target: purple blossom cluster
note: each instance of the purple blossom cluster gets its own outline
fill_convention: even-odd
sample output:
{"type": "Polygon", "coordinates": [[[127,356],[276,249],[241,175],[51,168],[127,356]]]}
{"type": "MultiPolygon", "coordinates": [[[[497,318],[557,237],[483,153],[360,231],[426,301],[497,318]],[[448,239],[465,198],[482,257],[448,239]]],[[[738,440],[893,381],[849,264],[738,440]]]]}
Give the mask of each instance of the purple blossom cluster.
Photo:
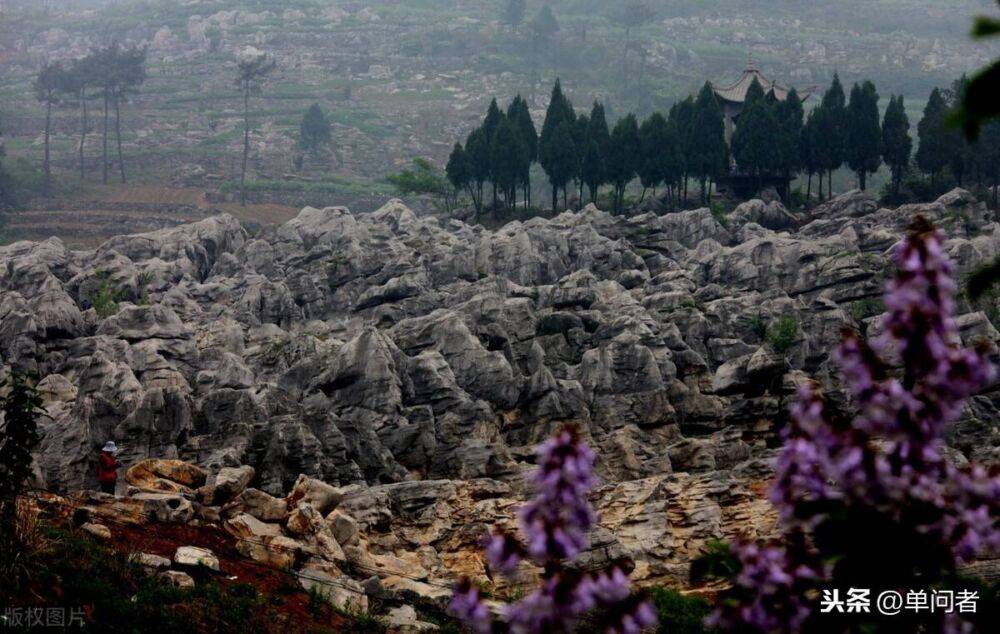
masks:
{"type": "Polygon", "coordinates": [[[835,581],[837,553],[819,552],[813,535],[833,516],[858,509],[877,514],[897,530],[932,540],[951,554],[952,567],[980,555],[1000,551],[1000,478],[976,466],[960,469],[945,459],[942,440],[947,425],[958,419],[967,398],[996,377],[987,346],[962,348],[955,313],[954,267],[944,252],[941,234],[923,219],[916,219],[909,236],[896,250],[897,277],[888,284],[882,334],[869,346],[849,329],[835,355],[858,411],[853,421],[832,416],[814,385],[803,386],[791,411],[791,421],[784,431],[784,445],[776,464],[776,477],[771,492],[783,533],[781,542],[738,544],[733,550],[742,567],[735,584],[741,598],[737,604],[721,605],[711,617],[715,625],[742,631],[799,631],[815,606],[807,599],[809,589],[835,581]],[[881,359],[895,356],[903,371],[893,377],[881,359]]]}
{"type": "Polygon", "coordinates": [[[502,607],[502,623],[494,620],[478,589],[466,579],[458,586],[450,606],[451,613],[467,624],[475,634],[490,634],[501,631],[523,634],[539,632],[555,633],[572,631],[584,616],[590,613],[599,614],[600,627],[609,634],[635,634],[656,624],[656,614],[650,602],[632,593],[627,574],[617,567],[591,573],[580,573],[563,565],[588,547],[588,535],[597,518],[587,496],[597,483],[593,470],[595,455],[572,427],[566,427],[538,448],[538,466],[531,478],[537,494],[519,513],[519,524],[527,542],[526,546],[509,533],[495,532],[485,538],[485,549],[490,568],[507,575],[513,574],[522,560],[529,558],[544,569],[538,589],[518,601],[502,607]]]}

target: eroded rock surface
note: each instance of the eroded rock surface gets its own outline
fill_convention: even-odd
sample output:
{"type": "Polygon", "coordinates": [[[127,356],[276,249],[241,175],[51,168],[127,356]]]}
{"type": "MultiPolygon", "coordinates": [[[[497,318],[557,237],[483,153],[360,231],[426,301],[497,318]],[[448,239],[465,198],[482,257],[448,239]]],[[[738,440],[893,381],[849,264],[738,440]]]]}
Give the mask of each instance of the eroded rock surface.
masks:
{"type": "MultiPolygon", "coordinates": [[[[1000,223],[975,199],[958,190],[931,204],[884,210],[862,192],[849,192],[805,216],[759,200],[743,205],[724,228],[707,209],[619,218],[593,208],[509,224],[495,231],[453,220],[417,216],[397,200],[370,214],[356,215],[344,208],[304,209],[295,220],[252,236],[229,215],[152,233],[114,238],[93,251],[72,252],[55,239],[0,247],[0,360],[38,372],[46,413],[36,463],[39,483],[56,490],[93,489],[97,449],[109,438],[118,443],[140,494],[114,504],[147,518],[227,522],[227,531],[256,538],[246,554],[283,566],[317,557],[372,571],[389,587],[435,591],[428,581],[483,574],[478,539],[487,525],[512,525],[535,444],[566,422],[575,422],[597,450],[603,485],[594,498],[603,518],[591,558],[632,560],[640,580],[679,580],[705,540],[768,533],[774,521],[764,497],[775,433],[798,384],[813,377],[825,385],[834,406],[846,406],[830,355],[844,325],[875,332],[884,283],[892,269],[888,255],[915,213],[925,214],[946,230],[948,251],[964,274],[1000,253],[1000,223]],[[779,353],[768,334],[782,317],[797,322],[796,335],[779,353]],[[118,299],[93,305],[101,288],[118,299]]],[[[976,398],[952,435],[957,456],[989,463],[998,461],[998,392],[991,388],[976,398]]],[[[961,304],[963,337],[997,340],[996,306],[961,304]]],[[[313,562],[316,576],[338,574],[313,562]]]]}

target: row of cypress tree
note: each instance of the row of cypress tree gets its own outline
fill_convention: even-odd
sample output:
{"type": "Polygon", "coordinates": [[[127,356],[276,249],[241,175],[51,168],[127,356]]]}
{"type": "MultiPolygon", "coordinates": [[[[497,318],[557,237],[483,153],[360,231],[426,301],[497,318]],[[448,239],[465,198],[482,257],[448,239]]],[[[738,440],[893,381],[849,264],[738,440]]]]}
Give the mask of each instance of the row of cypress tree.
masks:
{"type": "MultiPolygon", "coordinates": [[[[891,96],[884,114],[880,113],[878,92],[871,80],[854,84],[848,96],[837,74],[819,102],[806,117],[802,99],[793,88],[784,100],[775,99],[755,80],[749,89],[730,144],[726,145],[722,109],[709,82],[697,94],[674,104],[667,114],[655,112],[640,124],[634,114],[627,114],[609,128],[603,103],[595,102],[589,114],[577,113],[556,80],[540,135],[536,132],[526,101],[518,95],[504,113],[493,99],[483,123],[453,149],[446,171],[453,186],[470,194],[478,215],[484,207],[483,194],[487,182],[493,186],[493,208],[516,206],[518,188],[525,206],[531,205],[531,165],[538,161],[551,186],[553,210],[558,207],[560,191],[566,208],[570,190],[594,203],[601,187],[611,186],[613,211],[623,212],[626,187],[638,177],[644,192],[665,185],[670,204],[687,199],[689,179],[699,183],[701,204],[706,203],[714,181],[730,172],[757,178],[759,186],[767,175],[789,178],[808,175],[807,200],[812,198],[813,176],[819,176],[818,197],[832,196],[832,172],[846,165],[856,174],[860,188],[866,190],[869,179],[885,162],[892,176],[892,193],[896,197],[913,158],[913,142],[903,96],[891,96]]],[[[968,173],[994,180],[999,167],[989,147],[995,133],[989,129],[975,147],[945,124],[949,108],[960,100],[964,77],[949,91],[933,90],[918,129],[921,141],[915,164],[934,181],[947,166],[960,184],[968,173]]]]}

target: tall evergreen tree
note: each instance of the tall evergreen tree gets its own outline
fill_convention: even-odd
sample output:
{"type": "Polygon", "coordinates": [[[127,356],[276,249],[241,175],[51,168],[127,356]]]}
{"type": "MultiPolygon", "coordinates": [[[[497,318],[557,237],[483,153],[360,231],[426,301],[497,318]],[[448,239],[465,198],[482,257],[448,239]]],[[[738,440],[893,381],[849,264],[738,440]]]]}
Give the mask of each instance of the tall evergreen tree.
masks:
{"type": "Polygon", "coordinates": [[[518,94],[508,108],[507,118],[516,124],[521,143],[525,151],[520,165],[519,176],[519,182],[523,189],[523,196],[526,208],[531,205],[531,180],[530,175],[531,165],[538,160],[538,135],[526,100],[518,94]]]}
{"type": "Polygon", "coordinates": [[[576,115],[570,102],[563,94],[560,81],[558,78],[554,85],[539,140],[539,162],[547,175],[552,186],[552,210],[558,207],[558,190],[564,187],[573,176],[577,163],[576,159],[577,151],[573,144],[576,115]],[[556,131],[563,125],[570,143],[557,142],[556,131]],[[574,158],[567,169],[565,158],[569,154],[574,158]]]}
{"type": "Polygon", "coordinates": [[[500,110],[496,99],[493,98],[488,107],[487,113],[482,124],[482,128],[484,133],[484,137],[489,141],[491,162],[490,165],[490,172],[493,194],[493,208],[496,209],[498,202],[497,196],[498,190],[497,181],[494,172],[494,167],[492,160],[494,155],[493,148],[493,144],[496,138],[496,133],[505,117],[504,113],[500,110]]]}
{"type": "Polygon", "coordinates": [[[115,113],[115,134],[121,182],[126,183],[126,176],[121,137],[121,105],[131,97],[139,92],[139,88],[146,80],[146,70],[145,66],[147,55],[146,47],[131,46],[123,49],[117,49],[116,54],[112,58],[114,65],[110,83],[111,97],[115,113]]]}
{"type": "Polygon", "coordinates": [[[576,183],[576,191],[578,198],[578,209],[582,206],[584,195],[585,180],[584,179],[584,165],[586,160],[587,150],[590,144],[590,127],[589,116],[581,112],[576,119],[574,127],[574,143],[576,150],[577,165],[573,176],[576,183]]]}
{"type": "Polygon", "coordinates": [[[635,177],[640,164],[641,149],[640,145],[637,120],[633,114],[629,114],[618,121],[612,131],[607,164],[609,180],[613,184],[615,196],[614,211],[617,215],[624,211],[624,199],[626,187],[635,177]]]}
{"type": "Polygon", "coordinates": [[[596,203],[599,187],[607,182],[607,168],[606,164],[610,143],[610,133],[606,118],[604,106],[595,100],[589,118],[589,129],[588,140],[581,175],[589,190],[591,203],[596,203]]]}
{"type": "Polygon", "coordinates": [[[577,154],[575,145],[573,123],[566,119],[559,123],[554,132],[551,140],[554,148],[560,148],[554,152],[554,157],[550,164],[549,178],[553,188],[553,212],[557,207],[557,194],[560,188],[563,192],[563,203],[564,209],[568,206],[567,188],[568,184],[573,177],[578,163],[577,154]]]}
{"type": "Polygon", "coordinates": [[[65,83],[65,71],[60,63],[56,62],[44,66],[34,81],[33,86],[36,98],[45,107],[43,175],[43,192],[48,195],[51,189],[51,177],[50,144],[52,110],[60,101],[60,94],[65,83]]]}
{"type": "Polygon", "coordinates": [[[863,191],[867,189],[867,176],[876,172],[881,164],[882,148],[882,137],[878,105],[879,97],[875,85],[870,81],[866,81],[862,84],[854,84],[847,109],[846,144],[846,154],[848,165],[857,174],[860,187],[863,191]]]}
{"type": "Polygon", "coordinates": [[[31,473],[32,451],[38,443],[37,420],[42,413],[40,396],[24,374],[14,370],[1,386],[7,394],[0,399],[0,410],[3,414],[3,422],[0,428],[0,506],[3,510],[0,516],[0,539],[6,540],[11,539],[16,519],[16,500],[31,473]]]}
{"type": "Polygon", "coordinates": [[[63,77],[62,91],[75,97],[80,106],[80,134],[78,144],[78,166],[81,181],[85,178],[85,147],[87,135],[90,130],[90,124],[88,114],[88,100],[90,96],[88,91],[97,83],[96,58],[93,53],[85,57],[74,60],[63,77]]]}
{"type": "Polygon", "coordinates": [[[763,175],[776,169],[779,164],[780,130],[773,105],[765,94],[762,86],[755,78],[747,92],[742,111],[731,141],[733,155],[740,167],[756,177],[758,192],[761,188],[763,175]]]}
{"type": "Polygon", "coordinates": [[[892,189],[894,198],[898,198],[901,182],[910,161],[912,153],[912,140],[910,136],[910,124],[905,109],[903,95],[891,97],[884,118],[882,126],[882,140],[883,160],[889,166],[892,176],[892,189]]]}
{"type": "Polygon", "coordinates": [[[785,177],[790,179],[800,171],[802,164],[800,147],[802,132],[804,124],[804,111],[802,103],[797,91],[792,87],[784,100],[777,105],[776,114],[780,131],[778,137],[778,168],[785,177]]]}
{"type": "Polygon", "coordinates": [[[505,206],[509,209],[513,209],[516,204],[516,191],[523,158],[527,153],[522,144],[519,136],[516,124],[504,117],[501,121],[495,133],[491,149],[492,153],[491,163],[494,186],[494,191],[499,190],[503,195],[505,206]]]}
{"type": "Polygon", "coordinates": [[[916,156],[917,165],[923,172],[931,176],[932,184],[932,189],[936,189],[937,178],[949,163],[951,159],[950,144],[948,131],[945,127],[945,118],[947,114],[947,105],[940,89],[935,88],[931,93],[918,126],[919,144],[916,156]]]}
{"type": "Polygon", "coordinates": [[[689,173],[700,181],[702,204],[708,204],[708,181],[726,172],[728,150],[725,140],[725,133],[722,112],[710,83],[706,82],[694,103],[692,118],[690,143],[688,147],[688,163],[689,173]]]}
{"type": "Polygon", "coordinates": [[[694,118],[695,104],[693,95],[675,104],[671,107],[668,119],[673,129],[677,131],[678,143],[682,160],[682,188],[679,192],[683,200],[683,204],[687,205],[688,193],[688,181],[693,172],[694,158],[694,118]]]}
{"type": "Polygon", "coordinates": [[[629,55],[632,45],[632,32],[651,21],[655,15],[652,9],[646,2],[632,1],[620,6],[617,10],[617,15],[614,16],[624,29],[624,46],[622,60],[622,89],[624,93],[629,87],[629,55]]]}
{"type": "Polygon", "coordinates": [[[304,115],[300,125],[299,144],[301,148],[314,153],[331,142],[331,125],[319,103],[313,103],[304,115]]]}
{"type": "Polygon", "coordinates": [[[647,190],[651,188],[655,191],[656,187],[665,182],[669,168],[666,164],[671,159],[670,136],[670,127],[666,118],[660,112],[655,112],[642,123],[638,132],[640,149],[637,170],[643,189],[643,200],[647,190]]]}
{"type": "MultiPolygon", "coordinates": [[[[828,194],[832,199],[832,173],[843,165],[846,157],[845,137],[847,124],[846,97],[839,75],[835,73],[831,86],[824,95],[821,103],[822,115],[819,120],[821,131],[820,141],[822,145],[820,153],[825,162],[823,166],[827,172],[828,180],[828,194]]],[[[822,192],[822,174],[819,185],[822,192]]]]}
{"type": "Polygon", "coordinates": [[[512,32],[516,34],[519,27],[524,19],[526,11],[526,0],[508,0],[504,13],[504,22],[511,28],[512,32]]]}
{"type": "MultiPolygon", "coordinates": [[[[811,198],[813,176],[817,174],[822,175],[826,162],[822,154],[823,139],[822,109],[819,107],[811,111],[801,132],[799,147],[799,156],[801,169],[808,174],[808,181],[806,199],[808,205],[811,198]]],[[[822,182],[820,182],[819,193],[819,198],[822,202],[822,182]]]]}
{"type": "Polygon", "coordinates": [[[465,148],[471,170],[471,186],[475,192],[473,196],[476,207],[476,219],[482,211],[484,190],[484,183],[490,179],[491,158],[491,143],[486,139],[484,129],[480,127],[472,131],[467,138],[465,148]]]}
{"type": "Polygon", "coordinates": [[[477,193],[473,185],[473,171],[470,159],[462,144],[457,142],[454,146],[445,169],[449,181],[456,191],[467,191],[472,199],[475,210],[475,216],[477,220],[480,212],[481,201],[477,197],[477,193]]]}
{"type": "Polygon", "coordinates": [[[251,95],[256,95],[262,93],[262,85],[264,78],[276,68],[276,62],[266,54],[262,54],[252,57],[245,58],[237,62],[237,74],[235,82],[242,96],[243,102],[244,135],[243,152],[240,181],[241,201],[241,206],[246,206],[246,190],[245,185],[250,146],[249,100],[251,95]]]}

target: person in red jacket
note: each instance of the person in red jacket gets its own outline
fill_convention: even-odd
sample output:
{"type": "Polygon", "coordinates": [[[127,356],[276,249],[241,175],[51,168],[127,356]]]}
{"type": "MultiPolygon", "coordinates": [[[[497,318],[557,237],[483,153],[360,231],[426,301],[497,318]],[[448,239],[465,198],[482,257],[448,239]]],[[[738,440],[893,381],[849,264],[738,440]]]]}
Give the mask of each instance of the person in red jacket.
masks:
{"type": "Polygon", "coordinates": [[[99,460],[97,476],[102,493],[114,494],[118,476],[117,470],[121,465],[116,456],[118,449],[116,445],[113,441],[108,441],[103,448],[99,456],[99,460]]]}

